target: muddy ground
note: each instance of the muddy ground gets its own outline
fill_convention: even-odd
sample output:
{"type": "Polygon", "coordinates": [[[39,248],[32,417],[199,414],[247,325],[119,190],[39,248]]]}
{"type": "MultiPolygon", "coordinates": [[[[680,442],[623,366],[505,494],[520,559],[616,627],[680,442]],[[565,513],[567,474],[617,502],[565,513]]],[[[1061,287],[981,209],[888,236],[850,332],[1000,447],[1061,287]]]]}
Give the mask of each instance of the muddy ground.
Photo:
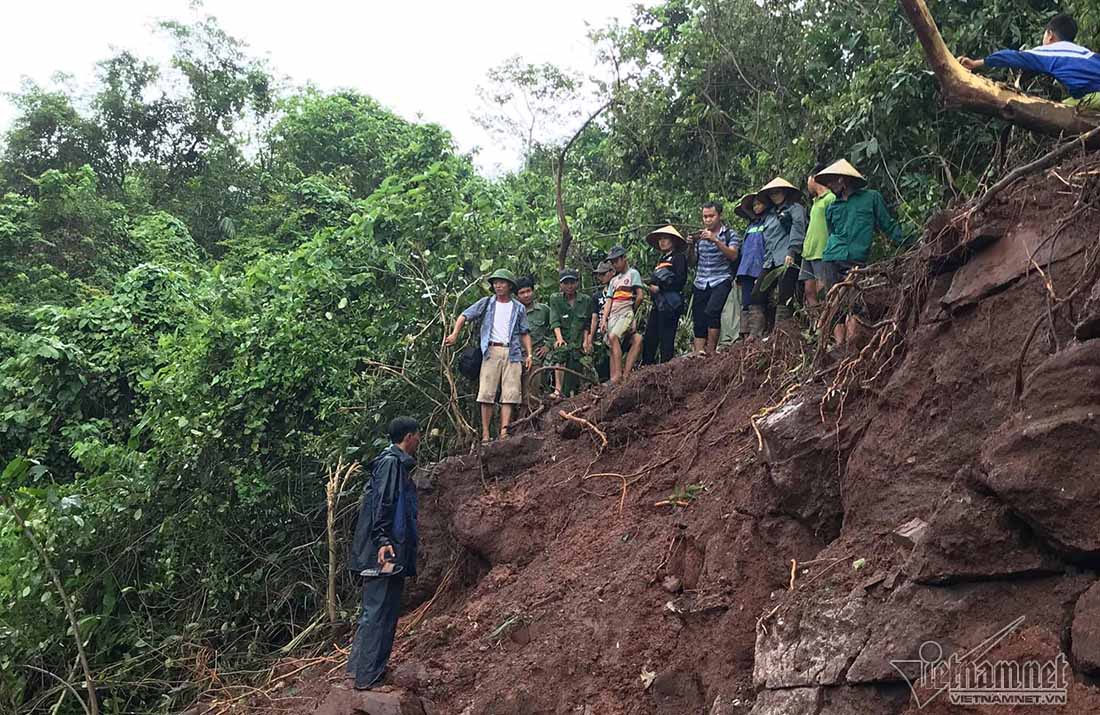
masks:
{"type": "Polygon", "coordinates": [[[284,687],[295,689],[294,712],[415,712],[493,715],[660,713],[681,714],[825,715],[947,713],[1100,712],[1094,676],[1100,673],[1100,420],[1100,288],[1094,289],[1100,226],[1095,164],[1080,159],[1001,193],[982,216],[937,216],[917,250],[877,266],[861,280],[860,309],[868,325],[861,353],[835,359],[784,337],[742,345],[707,359],[682,358],[637,372],[623,387],[594,389],[544,412],[526,431],[477,455],[452,458],[422,472],[423,576],[410,591],[410,608],[435,600],[403,621],[389,692],[380,700],[357,702],[334,674],[311,672],[284,687]],[[935,686],[910,690],[925,663],[953,655],[1006,663],[1061,663],[1067,707],[953,705],[935,686]],[[592,428],[560,417],[559,409],[588,421],[607,437],[607,447],[592,428]],[[1015,624],[985,652],[969,653],[1009,624],[1015,624]]]}

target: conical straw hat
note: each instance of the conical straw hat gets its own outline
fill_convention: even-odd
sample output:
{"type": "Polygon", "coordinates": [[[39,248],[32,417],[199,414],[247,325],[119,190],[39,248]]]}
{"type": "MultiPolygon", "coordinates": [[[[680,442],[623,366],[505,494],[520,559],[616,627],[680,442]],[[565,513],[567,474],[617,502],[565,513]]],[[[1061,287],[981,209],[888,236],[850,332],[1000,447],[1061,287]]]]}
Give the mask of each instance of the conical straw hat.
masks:
{"type": "Polygon", "coordinates": [[[667,236],[671,238],[681,246],[686,245],[686,241],[676,228],[671,224],[647,234],[646,238],[647,242],[654,248],[658,248],[658,241],[661,236],[667,236]]]}
{"type": "Polygon", "coordinates": [[[741,198],[738,205],[735,209],[735,214],[749,221],[753,220],[754,216],[752,209],[752,205],[758,194],[752,193],[748,193],[741,198]]]}
{"type": "Polygon", "coordinates": [[[815,181],[820,181],[821,177],[832,175],[833,176],[843,176],[855,179],[864,184],[867,182],[864,176],[857,171],[848,161],[841,159],[827,167],[820,172],[814,177],[815,181]]]}
{"type": "Polygon", "coordinates": [[[764,194],[772,190],[779,189],[789,190],[799,194],[802,192],[799,189],[781,177],[776,177],[757,192],[759,194],[764,194]]]}

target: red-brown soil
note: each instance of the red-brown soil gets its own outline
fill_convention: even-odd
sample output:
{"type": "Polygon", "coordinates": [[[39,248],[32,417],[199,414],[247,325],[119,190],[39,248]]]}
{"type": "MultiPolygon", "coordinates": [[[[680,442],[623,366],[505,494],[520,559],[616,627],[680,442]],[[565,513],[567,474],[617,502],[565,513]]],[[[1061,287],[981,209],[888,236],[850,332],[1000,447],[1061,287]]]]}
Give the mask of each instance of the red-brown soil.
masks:
{"type": "MultiPolygon", "coordinates": [[[[425,616],[400,638],[391,665],[407,711],[504,715],[624,713],[806,715],[949,713],[1100,712],[1093,676],[1100,670],[1100,587],[1094,589],[1100,557],[1100,341],[1090,340],[1100,298],[1090,300],[1100,225],[1095,163],[1079,160],[1008,190],[968,224],[947,214],[931,222],[921,247],[866,274],[863,313],[877,327],[861,360],[830,364],[782,338],[746,344],[707,359],[682,358],[637,372],[622,387],[593,390],[547,411],[527,432],[488,447],[482,455],[448,459],[422,474],[423,576],[410,593],[411,606],[436,596],[425,616]],[[904,678],[929,640],[946,656],[967,651],[1022,615],[1025,620],[984,657],[1009,662],[1067,658],[1067,707],[951,706],[945,693],[920,710],[904,678]],[[926,524],[915,544],[891,533],[914,518],[926,524]],[[592,430],[559,417],[558,409],[577,414],[607,434],[603,450],[592,430]],[[656,506],[689,485],[703,487],[685,506],[656,506]],[[1038,321],[1023,362],[1020,349],[1038,321]]],[[[298,682],[294,711],[305,713],[329,696],[324,712],[353,712],[354,703],[329,695],[342,684],[313,673],[298,682]]]]}

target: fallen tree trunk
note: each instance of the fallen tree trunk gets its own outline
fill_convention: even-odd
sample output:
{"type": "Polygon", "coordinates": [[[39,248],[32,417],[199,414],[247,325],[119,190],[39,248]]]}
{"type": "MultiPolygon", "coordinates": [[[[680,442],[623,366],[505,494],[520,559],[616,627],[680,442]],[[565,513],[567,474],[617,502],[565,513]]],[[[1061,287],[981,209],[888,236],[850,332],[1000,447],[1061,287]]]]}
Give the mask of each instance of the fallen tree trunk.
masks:
{"type": "MultiPolygon", "coordinates": [[[[924,0],[899,0],[918,36],[927,60],[937,78],[946,106],[1000,118],[1033,131],[1054,136],[1076,136],[1100,125],[1100,114],[1079,113],[1076,108],[1048,100],[1023,94],[1008,87],[972,73],[964,68],[948,49],[930,13],[924,0]]],[[[1096,146],[1099,142],[1094,139],[1091,145],[1096,146]]]]}

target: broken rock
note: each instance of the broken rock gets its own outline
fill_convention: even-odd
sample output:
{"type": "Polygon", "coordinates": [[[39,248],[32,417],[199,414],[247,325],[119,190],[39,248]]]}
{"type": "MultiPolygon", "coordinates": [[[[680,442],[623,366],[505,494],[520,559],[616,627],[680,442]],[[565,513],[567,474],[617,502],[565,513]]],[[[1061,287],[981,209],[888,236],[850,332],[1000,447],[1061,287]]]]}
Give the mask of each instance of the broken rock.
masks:
{"type": "Polygon", "coordinates": [[[1085,341],[1100,337],[1100,280],[1093,285],[1090,295],[1085,304],[1080,318],[1075,328],[1075,337],[1081,341],[1085,341]]]}
{"type": "Polygon", "coordinates": [[[1053,573],[1063,568],[1061,562],[1035,543],[1019,520],[1010,515],[1009,509],[994,498],[974,491],[957,482],[941,498],[923,536],[905,564],[905,570],[911,579],[919,583],[940,585],[959,582],[1053,573]]]}
{"type": "Polygon", "coordinates": [[[753,678],[757,687],[778,688],[836,684],[842,682],[849,665],[863,649],[869,637],[865,597],[828,597],[798,606],[778,615],[767,624],[767,631],[759,630],[756,643],[753,678]]]}
{"type": "Polygon", "coordinates": [[[900,545],[910,547],[916,546],[923,538],[928,530],[928,524],[920,518],[914,518],[892,531],[893,540],[900,545]]]}
{"type": "Polygon", "coordinates": [[[325,700],[314,710],[314,715],[425,715],[424,709],[419,699],[405,692],[380,690],[360,691],[342,686],[333,686],[325,700]]]}
{"type": "Polygon", "coordinates": [[[1100,556],[1100,519],[1096,519],[1096,506],[1100,501],[1100,480],[1096,479],[1095,469],[1100,460],[1100,340],[1072,345],[1044,361],[1030,376],[1020,412],[998,433],[984,454],[985,470],[977,479],[1030,525],[1038,536],[1059,552],[1074,558],[1100,556]]]}
{"type": "Polygon", "coordinates": [[[1097,582],[1078,599],[1074,612],[1071,634],[1073,659],[1079,669],[1094,675],[1100,674],[1100,582],[1097,582]]]}

